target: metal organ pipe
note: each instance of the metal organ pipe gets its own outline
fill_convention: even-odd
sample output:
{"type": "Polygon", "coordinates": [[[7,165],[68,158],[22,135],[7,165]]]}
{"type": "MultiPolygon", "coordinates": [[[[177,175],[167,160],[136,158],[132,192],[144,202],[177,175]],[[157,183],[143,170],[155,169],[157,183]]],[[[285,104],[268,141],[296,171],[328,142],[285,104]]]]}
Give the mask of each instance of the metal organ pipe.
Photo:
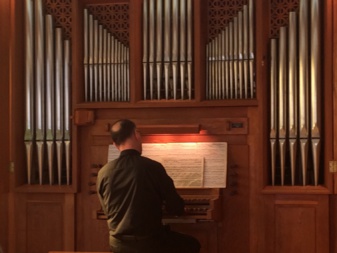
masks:
{"type": "Polygon", "coordinates": [[[149,47],[148,39],[148,35],[149,33],[148,28],[149,30],[148,23],[148,11],[149,5],[148,1],[150,0],[144,0],[143,5],[143,34],[144,32],[143,41],[143,99],[146,100],[147,98],[147,93],[148,73],[148,45],[149,47]]]}
{"type": "Polygon", "coordinates": [[[185,32],[186,26],[186,4],[187,4],[186,0],[181,0],[180,3],[180,14],[179,12],[180,20],[180,47],[180,90],[181,94],[180,95],[181,99],[184,99],[185,80],[186,75],[185,70],[186,72],[186,49],[187,45],[186,40],[187,37],[185,32]]]}
{"type": "Polygon", "coordinates": [[[53,76],[54,76],[54,38],[53,19],[51,15],[46,15],[46,141],[48,153],[49,184],[53,184],[54,180],[54,174],[53,169],[54,157],[55,127],[54,114],[55,110],[54,105],[54,100],[55,96],[54,93],[55,87],[54,80],[53,76]]]}
{"type": "Polygon", "coordinates": [[[320,150],[321,142],[320,138],[321,132],[321,110],[320,99],[321,93],[319,88],[321,80],[320,66],[320,41],[321,37],[320,24],[320,1],[316,0],[300,0],[298,14],[295,12],[289,12],[288,44],[284,42],[284,27],[280,27],[279,50],[279,57],[280,57],[278,69],[279,78],[276,82],[275,66],[277,61],[275,54],[276,39],[271,40],[271,124],[270,140],[271,146],[271,184],[275,185],[277,176],[276,173],[278,164],[280,169],[281,185],[289,184],[294,185],[298,184],[305,185],[309,184],[317,186],[319,183],[320,150]],[[285,169],[290,167],[290,177],[286,184],[285,175],[285,169]],[[276,151],[275,144],[278,140],[279,144],[279,157],[275,156],[276,151]],[[283,143],[289,143],[289,156],[284,154],[286,149],[283,143]],[[279,91],[278,102],[275,96],[275,90],[278,86],[279,91]],[[281,58],[287,56],[288,67],[281,58]],[[300,147],[300,157],[297,153],[297,147],[300,147]],[[276,133],[274,129],[276,125],[278,126],[276,133]],[[275,120],[278,113],[277,123],[275,120]],[[284,80],[286,75],[287,81],[284,80]],[[278,108],[276,112],[274,108],[278,108]],[[299,164],[301,168],[297,168],[299,164]]]}
{"type": "MultiPolygon", "coordinates": [[[[129,80],[129,48],[116,38],[104,25],[100,23],[88,9],[84,9],[84,51],[84,68],[85,78],[84,82],[87,87],[87,94],[85,97],[85,101],[92,102],[127,101],[128,101],[130,97],[129,80]]],[[[144,50],[148,51],[147,42],[147,38],[144,38],[144,50]]],[[[144,31],[148,29],[146,19],[144,22],[144,31]]],[[[148,8],[144,8],[144,13],[148,12],[148,8]]],[[[147,78],[147,72],[144,73],[144,78],[147,78]]],[[[146,6],[148,1],[143,1],[146,6]]],[[[144,70],[145,71],[145,63],[143,60],[144,70]]],[[[144,97],[146,96],[146,92],[144,92],[144,97]]]]}
{"type": "Polygon", "coordinates": [[[286,123],[287,125],[286,112],[287,108],[286,103],[286,95],[285,95],[287,91],[286,86],[287,81],[286,80],[286,31],[287,33],[286,27],[280,27],[279,48],[279,72],[278,95],[279,95],[278,102],[279,114],[278,123],[279,147],[280,153],[281,175],[281,185],[284,185],[285,162],[286,158],[286,146],[287,130],[286,123]]]}
{"type": "Polygon", "coordinates": [[[314,184],[318,185],[319,168],[320,148],[321,143],[320,138],[320,129],[321,125],[320,110],[321,112],[320,103],[320,94],[321,92],[319,88],[321,80],[320,65],[320,39],[321,35],[320,26],[320,0],[311,0],[311,12],[310,16],[311,24],[311,32],[310,43],[311,47],[310,72],[311,76],[310,80],[311,96],[311,138],[313,159],[314,175],[314,184]]]}
{"type": "Polygon", "coordinates": [[[298,105],[298,86],[297,73],[298,73],[297,62],[297,27],[296,17],[297,18],[296,12],[289,12],[289,21],[288,56],[288,104],[288,110],[289,118],[288,122],[289,140],[290,161],[291,173],[291,185],[295,185],[295,172],[297,152],[298,134],[298,123],[297,119],[298,115],[297,111],[298,105]]]}
{"type": "Polygon", "coordinates": [[[44,22],[42,6],[42,0],[35,0],[34,10],[35,16],[34,33],[35,31],[35,85],[35,104],[36,116],[35,114],[36,127],[35,131],[37,152],[38,166],[39,183],[42,184],[42,180],[43,178],[42,174],[43,166],[44,148],[45,136],[45,98],[44,91],[45,93],[44,84],[44,45],[44,22]]]}
{"type": "Polygon", "coordinates": [[[70,156],[71,158],[70,139],[70,121],[69,123],[70,115],[70,82],[71,78],[70,73],[70,41],[68,40],[64,40],[64,53],[63,57],[64,89],[64,94],[63,92],[64,100],[64,113],[63,111],[64,119],[64,135],[65,157],[66,179],[67,186],[68,185],[70,185],[70,170],[71,166],[70,161],[71,161],[70,156]]]}
{"type": "Polygon", "coordinates": [[[308,153],[308,139],[309,135],[308,126],[308,90],[309,86],[308,73],[309,69],[308,68],[308,29],[308,0],[301,0],[299,8],[299,123],[300,139],[302,170],[302,184],[306,185],[307,181],[308,153]]]}
{"type": "Polygon", "coordinates": [[[62,164],[63,158],[62,156],[64,149],[63,141],[64,137],[64,120],[63,116],[64,104],[64,88],[63,71],[64,73],[63,64],[63,58],[62,60],[63,53],[62,32],[62,28],[56,28],[55,39],[55,44],[56,76],[55,82],[56,108],[56,137],[57,159],[57,168],[58,182],[60,186],[62,183],[62,164]]]}
{"type": "Polygon", "coordinates": [[[186,61],[187,65],[187,72],[188,92],[188,97],[191,101],[192,97],[192,88],[193,90],[192,83],[192,52],[193,44],[192,46],[193,35],[193,31],[192,33],[193,28],[193,24],[192,15],[193,11],[192,0],[187,0],[187,25],[187,39],[186,37],[187,43],[187,57],[186,61]]]}
{"type": "MultiPolygon", "coordinates": [[[[63,146],[66,140],[66,146],[70,146],[70,125],[69,121],[70,101],[70,41],[63,41],[62,28],[55,28],[53,17],[48,14],[44,14],[42,0],[25,0],[25,56],[26,70],[25,74],[26,96],[26,123],[25,138],[27,161],[27,184],[63,184],[66,182],[70,185],[70,162],[65,160],[70,160],[70,152],[67,151],[64,158],[63,146]],[[61,178],[63,171],[67,171],[64,182],[61,178]],[[57,174],[57,182],[53,176],[57,174]],[[32,148],[36,145],[36,149],[32,148]]],[[[88,61],[86,54],[86,62],[88,61]]]]}
{"type": "Polygon", "coordinates": [[[271,111],[270,118],[270,131],[271,165],[271,177],[272,185],[275,185],[276,158],[276,154],[277,132],[277,110],[278,106],[277,99],[277,61],[278,63],[277,56],[277,43],[276,39],[272,39],[271,42],[271,49],[270,53],[271,57],[271,61],[270,86],[271,84],[270,93],[270,98],[271,104],[270,113],[271,111]]]}
{"type": "Polygon", "coordinates": [[[88,12],[86,8],[84,11],[84,83],[85,81],[84,90],[84,97],[85,101],[87,101],[89,100],[88,95],[88,78],[89,80],[88,74],[88,50],[89,46],[88,41],[88,32],[89,34],[88,27],[89,27],[88,22],[88,12]]]}
{"type": "Polygon", "coordinates": [[[248,52],[249,50],[248,45],[248,7],[249,6],[245,5],[243,7],[243,82],[245,99],[249,98],[250,97],[248,93],[249,81],[248,76],[249,64],[248,56],[249,58],[248,52]]]}
{"type": "Polygon", "coordinates": [[[33,68],[34,64],[33,54],[34,50],[33,37],[33,2],[30,0],[25,0],[25,81],[26,117],[26,126],[24,139],[26,148],[27,172],[27,180],[28,184],[31,184],[32,172],[33,150],[32,148],[34,139],[34,125],[33,121],[34,117],[34,72],[33,68]]]}
{"type": "Polygon", "coordinates": [[[214,38],[207,44],[206,49],[208,53],[207,60],[207,70],[206,97],[208,100],[231,99],[250,99],[255,97],[254,84],[254,28],[253,20],[254,14],[253,1],[249,0],[247,5],[243,5],[241,10],[229,21],[227,26],[214,38]]]}
{"type": "Polygon", "coordinates": [[[192,0],[147,0],[143,2],[143,22],[144,26],[143,39],[144,44],[143,59],[143,85],[144,99],[152,100],[171,99],[175,100],[180,99],[192,99],[192,31],[192,0]]]}
{"type": "MultiPolygon", "coordinates": [[[[156,49],[157,49],[156,54],[156,63],[157,81],[157,99],[159,100],[161,97],[161,89],[162,69],[162,58],[161,60],[162,54],[162,44],[158,42],[156,49]]],[[[157,1],[156,10],[156,41],[160,41],[162,33],[163,27],[162,19],[163,11],[162,1],[157,1]]]]}

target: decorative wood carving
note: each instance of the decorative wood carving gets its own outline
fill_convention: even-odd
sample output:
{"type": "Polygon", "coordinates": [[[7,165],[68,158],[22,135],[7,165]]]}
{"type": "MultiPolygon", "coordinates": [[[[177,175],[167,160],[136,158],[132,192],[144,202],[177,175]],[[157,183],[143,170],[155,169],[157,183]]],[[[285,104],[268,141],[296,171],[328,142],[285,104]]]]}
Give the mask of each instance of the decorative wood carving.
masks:
{"type": "Polygon", "coordinates": [[[45,0],[45,13],[47,14],[51,14],[53,17],[55,22],[55,26],[58,27],[62,27],[63,29],[64,39],[71,39],[72,25],[72,7],[71,0],[45,0]]]}
{"type": "Polygon", "coordinates": [[[278,38],[279,34],[279,28],[282,26],[288,26],[289,20],[289,12],[294,11],[298,11],[299,1],[300,0],[271,0],[270,11],[271,15],[270,24],[270,38],[278,38]]]}
{"type": "Polygon", "coordinates": [[[217,0],[209,0],[208,3],[208,29],[209,33],[208,37],[209,41],[216,37],[227,25],[233,18],[237,16],[238,11],[242,10],[243,5],[248,4],[248,0],[233,0],[229,1],[217,0]]]}
{"type": "Polygon", "coordinates": [[[129,46],[129,4],[121,3],[114,4],[106,4],[92,5],[88,5],[87,8],[94,18],[98,20],[99,24],[102,24],[104,28],[105,28],[116,38],[126,46],[129,46]]]}

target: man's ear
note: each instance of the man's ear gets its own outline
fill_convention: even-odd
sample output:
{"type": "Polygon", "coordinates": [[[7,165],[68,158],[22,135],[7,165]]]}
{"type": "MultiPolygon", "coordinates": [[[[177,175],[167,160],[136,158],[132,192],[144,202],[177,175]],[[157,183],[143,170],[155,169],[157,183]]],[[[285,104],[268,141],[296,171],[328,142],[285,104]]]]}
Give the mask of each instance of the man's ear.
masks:
{"type": "Polygon", "coordinates": [[[137,138],[135,139],[139,141],[140,137],[140,134],[136,128],[133,133],[135,138],[137,138]]]}

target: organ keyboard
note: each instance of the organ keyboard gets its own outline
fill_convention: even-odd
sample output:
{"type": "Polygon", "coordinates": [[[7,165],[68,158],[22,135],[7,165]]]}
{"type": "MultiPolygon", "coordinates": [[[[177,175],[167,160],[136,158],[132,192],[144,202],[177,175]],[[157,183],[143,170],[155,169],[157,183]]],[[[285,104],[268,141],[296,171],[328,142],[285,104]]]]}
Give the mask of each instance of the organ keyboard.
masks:
{"type": "MultiPolygon", "coordinates": [[[[171,216],[164,212],[164,217],[163,222],[166,223],[183,222],[190,221],[188,222],[207,221],[219,221],[221,218],[221,207],[220,188],[182,188],[177,190],[180,195],[184,200],[185,204],[185,211],[184,215],[180,216],[171,216]]],[[[106,217],[101,209],[95,212],[95,218],[99,220],[103,220],[107,218],[106,217]]]]}

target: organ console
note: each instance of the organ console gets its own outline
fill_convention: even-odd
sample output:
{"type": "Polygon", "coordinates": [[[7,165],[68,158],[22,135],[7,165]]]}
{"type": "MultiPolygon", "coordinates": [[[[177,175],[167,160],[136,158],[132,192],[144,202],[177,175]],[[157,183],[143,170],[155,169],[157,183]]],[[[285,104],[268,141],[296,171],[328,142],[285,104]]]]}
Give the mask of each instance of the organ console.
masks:
{"type": "MultiPolygon", "coordinates": [[[[221,188],[177,188],[178,194],[184,199],[185,205],[185,213],[181,216],[172,216],[165,212],[165,208],[163,206],[163,212],[164,216],[163,221],[165,223],[184,223],[188,222],[209,221],[221,221],[221,214],[222,210],[221,199],[221,188]]],[[[97,174],[102,165],[92,165],[90,176],[90,180],[88,184],[90,188],[89,194],[97,194],[96,189],[96,184],[97,174]]],[[[94,219],[101,220],[105,220],[106,218],[102,209],[98,206],[96,210],[93,211],[93,215],[94,219]]]]}
{"type": "MultiPolygon", "coordinates": [[[[176,189],[180,195],[184,200],[185,204],[185,213],[181,216],[171,216],[164,212],[163,219],[163,223],[183,223],[205,221],[220,221],[221,217],[221,206],[220,193],[220,189],[216,188],[212,189],[194,189],[176,189]]],[[[98,220],[105,220],[106,216],[104,215],[103,210],[99,209],[94,212],[94,218],[98,220]]]]}

